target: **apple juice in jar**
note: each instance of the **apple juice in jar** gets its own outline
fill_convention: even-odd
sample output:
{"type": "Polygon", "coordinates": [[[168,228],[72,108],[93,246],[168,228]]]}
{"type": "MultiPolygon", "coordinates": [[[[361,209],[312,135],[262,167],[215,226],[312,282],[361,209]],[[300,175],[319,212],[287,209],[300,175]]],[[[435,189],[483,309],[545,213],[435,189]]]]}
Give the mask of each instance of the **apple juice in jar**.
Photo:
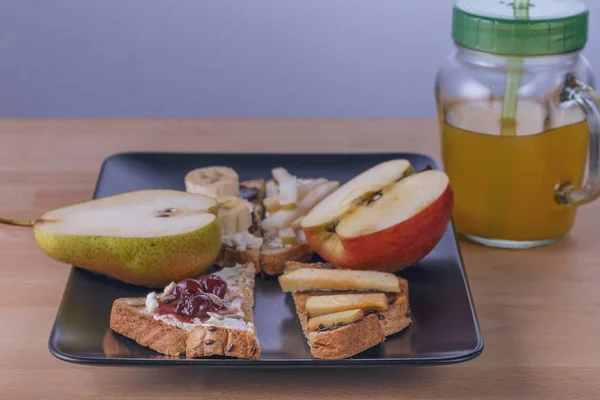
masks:
{"type": "Polygon", "coordinates": [[[500,101],[479,103],[459,103],[448,109],[446,121],[442,124],[443,146],[442,150],[446,171],[450,177],[455,196],[453,216],[457,230],[481,237],[522,241],[550,239],[563,236],[573,225],[576,209],[559,204],[553,199],[556,182],[570,181],[581,185],[584,172],[588,146],[588,127],[586,121],[575,116],[561,122],[557,128],[544,127],[542,107],[537,103],[523,101],[520,105],[517,121],[517,135],[502,135],[499,122],[500,101]],[[476,114],[480,118],[471,118],[476,114]]]}
{"type": "Polygon", "coordinates": [[[453,222],[458,232],[475,241],[489,246],[523,248],[552,243],[567,234],[573,225],[578,207],[598,197],[600,190],[598,179],[598,151],[600,128],[597,96],[593,91],[594,79],[587,61],[581,53],[587,39],[588,11],[584,4],[575,0],[536,0],[534,6],[527,1],[457,0],[453,16],[453,34],[456,50],[439,70],[436,83],[436,97],[443,163],[454,192],[453,222]],[[588,182],[584,183],[586,164],[589,158],[588,182]]]}

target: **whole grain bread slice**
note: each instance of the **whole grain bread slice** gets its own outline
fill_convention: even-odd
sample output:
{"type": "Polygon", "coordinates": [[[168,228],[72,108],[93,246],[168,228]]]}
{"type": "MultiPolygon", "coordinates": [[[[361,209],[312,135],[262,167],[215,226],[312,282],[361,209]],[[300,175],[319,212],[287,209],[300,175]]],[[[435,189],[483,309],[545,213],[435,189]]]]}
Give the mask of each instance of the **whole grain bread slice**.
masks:
{"type": "MultiPolygon", "coordinates": [[[[408,290],[408,283],[405,279],[398,277],[400,285],[400,292],[389,296],[388,310],[375,312],[356,322],[335,329],[320,331],[309,331],[308,326],[309,315],[306,309],[306,302],[309,297],[315,295],[326,295],[334,292],[296,292],[292,294],[300,324],[311,348],[311,353],[317,358],[324,358],[331,359],[346,358],[359,353],[384,341],[386,337],[403,330],[411,324],[408,290]]],[[[285,272],[301,268],[333,269],[338,267],[325,263],[303,263],[290,261],[285,263],[285,272]]]]}
{"type": "Polygon", "coordinates": [[[158,319],[146,312],[146,298],[123,298],[115,300],[112,307],[110,318],[110,328],[117,333],[133,340],[142,345],[162,354],[170,356],[179,356],[184,355],[188,358],[204,357],[217,355],[251,359],[257,359],[260,355],[260,347],[257,336],[257,330],[253,323],[254,288],[255,268],[250,262],[233,267],[225,275],[228,279],[223,278],[231,288],[239,287],[243,294],[241,308],[244,314],[242,319],[247,324],[243,329],[227,327],[227,322],[208,325],[198,325],[189,329],[183,329],[158,319]]]}
{"type": "Polygon", "coordinates": [[[153,317],[143,312],[145,308],[145,297],[138,298],[121,298],[114,301],[111,312],[110,319],[110,328],[114,331],[124,336],[133,340],[142,346],[147,347],[157,352],[170,356],[178,356],[186,353],[186,344],[189,333],[176,327],[154,319],[153,317]]]}

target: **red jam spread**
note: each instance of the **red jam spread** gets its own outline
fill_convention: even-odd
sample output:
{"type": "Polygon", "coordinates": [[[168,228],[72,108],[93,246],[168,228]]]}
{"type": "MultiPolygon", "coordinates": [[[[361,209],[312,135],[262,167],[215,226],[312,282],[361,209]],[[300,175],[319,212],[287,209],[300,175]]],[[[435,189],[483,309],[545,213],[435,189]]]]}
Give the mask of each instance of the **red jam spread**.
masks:
{"type": "Polygon", "coordinates": [[[187,279],[177,283],[173,291],[172,295],[166,297],[159,301],[157,312],[162,315],[169,314],[174,314],[180,321],[185,322],[192,323],[195,318],[199,318],[203,323],[210,318],[207,312],[218,312],[227,308],[227,306],[211,298],[208,294],[212,294],[223,300],[227,289],[227,283],[217,276],[208,275],[193,279],[187,279]]]}

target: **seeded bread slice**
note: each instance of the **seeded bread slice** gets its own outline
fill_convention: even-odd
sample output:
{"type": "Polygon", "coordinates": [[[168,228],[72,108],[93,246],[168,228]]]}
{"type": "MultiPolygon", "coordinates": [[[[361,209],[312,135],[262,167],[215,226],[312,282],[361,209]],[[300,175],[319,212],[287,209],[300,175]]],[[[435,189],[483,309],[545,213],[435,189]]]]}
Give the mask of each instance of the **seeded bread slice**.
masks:
{"type": "Polygon", "coordinates": [[[112,307],[110,319],[110,328],[114,331],[137,342],[141,345],[163,354],[170,356],[178,356],[186,353],[186,344],[189,333],[185,331],[157,320],[142,312],[145,308],[145,297],[138,298],[122,298],[115,300],[112,307]]]}
{"type": "Polygon", "coordinates": [[[208,327],[199,327],[192,330],[187,340],[186,351],[186,358],[196,358],[214,356],[226,356],[239,358],[256,359],[260,356],[260,348],[255,331],[249,331],[230,329],[219,327],[210,326],[208,327]]]}
{"type": "Polygon", "coordinates": [[[308,335],[308,342],[311,348],[311,352],[315,358],[324,359],[338,359],[351,357],[364,351],[384,341],[386,337],[382,332],[376,316],[371,314],[357,322],[331,331],[321,332],[314,332],[308,335]]]}
{"type": "Polygon", "coordinates": [[[134,340],[141,345],[168,356],[179,356],[184,355],[188,358],[206,357],[216,355],[227,356],[239,358],[256,359],[260,356],[260,349],[256,328],[253,323],[254,289],[255,270],[252,263],[235,266],[224,279],[231,286],[239,287],[242,291],[243,297],[241,308],[244,313],[243,320],[247,323],[248,329],[232,329],[225,324],[194,327],[190,330],[185,330],[157,319],[145,311],[145,297],[135,298],[123,298],[115,300],[111,311],[110,322],[110,328],[117,333],[134,340]]]}
{"type": "MultiPolygon", "coordinates": [[[[306,302],[309,297],[318,293],[295,292],[292,295],[303,332],[307,339],[313,356],[317,358],[332,359],[346,358],[357,354],[384,341],[386,337],[403,330],[411,323],[408,295],[408,281],[398,277],[401,289],[399,293],[390,296],[390,302],[387,310],[373,313],[354,323],[333,329],[320,331],[308,331],[308,325],[309,315],[306,309],[306,302]]],[[[290,261],[285,263],[285,272],[301,268],[324,268],[331,269],[337,267],[324,263],[314,263],[310,264],[290,261]]],[[[339,292],[321,292],[322,295],[330,294],[339,292]]]]}

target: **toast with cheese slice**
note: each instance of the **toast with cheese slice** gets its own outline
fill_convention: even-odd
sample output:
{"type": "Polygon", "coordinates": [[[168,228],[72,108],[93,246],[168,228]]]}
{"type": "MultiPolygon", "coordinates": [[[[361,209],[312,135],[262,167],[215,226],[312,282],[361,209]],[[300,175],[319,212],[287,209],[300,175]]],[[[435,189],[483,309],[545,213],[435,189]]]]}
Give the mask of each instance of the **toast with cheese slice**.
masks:
{"type": "Polygon", "coordinates": [[[384,341],[386,337],[401,331],[411,324],[408,287],[408,281],[393,274],[375,271],[357,271],[338,268],[330,264],[320,263],[307,264],[298,262],[286,262],[285,272],[278,279],[283,290],[292,294],[300,324],[314,357],[322,359],[338,359],[352,357],[384,341]]]}

